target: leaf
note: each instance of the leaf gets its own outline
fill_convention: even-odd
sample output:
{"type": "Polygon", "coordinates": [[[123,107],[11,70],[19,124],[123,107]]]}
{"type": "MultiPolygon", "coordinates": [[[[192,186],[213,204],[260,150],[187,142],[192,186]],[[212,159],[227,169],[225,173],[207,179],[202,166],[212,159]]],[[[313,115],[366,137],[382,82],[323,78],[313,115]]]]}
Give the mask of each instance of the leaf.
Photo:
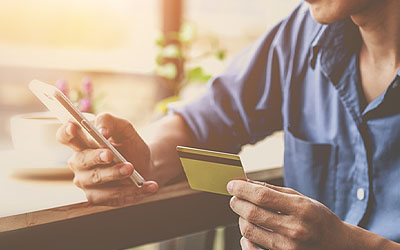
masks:
{"type": "Polygon", "coordinates": [[[164,49],[163,47],[161,55],[165,58],[180,58],[181,56],[181,51],[178,45],[172,44],[168,44],[164,49]]]}
{"type": "Polygon", "coordinates": [[[181,27],[179,34],[179,41],[183,43],[189,43],[194,40],[195,37],[197,32],[195,24],[191,22],[184,22],[181,27]]]}
{"type": "Polygon", "coordinates": [[[208,81],[211,77],[211,75],[205,73],[202,67],[196,67],[189,70],[188,69],[187,77],[189,82],[199,82],[204,83],[208,81]]]}
{"type": "Polygon", "coordinates": [[[176,65],[172,63],[167,63],[163,65],[157,65],[155,71],[155,72],[157,75],[171,80],[176,78],[178,71],[176,65]]]}
{"type": "Polygon", "coordinates": [[[165,38],[162,32],[159,31],[159,33],[158,31],[155,39],[155,42],[158,47],[164,47],[165,45],[165,38]]]}
{"type": "Polygon", "coordinates": [[[217,51],[215,55],[216,56],[218,60],[223,61],[226,57],[226,51],[222,49],[221,49],[217,51]]]}
{"type": "Polygon", "coordinates": [[[155,58],[155,61],[157,65],[161,65],[163,63],[164,59],[164,58],[161,53],[162,52],[158,53],[157,54],[155,58]]]}

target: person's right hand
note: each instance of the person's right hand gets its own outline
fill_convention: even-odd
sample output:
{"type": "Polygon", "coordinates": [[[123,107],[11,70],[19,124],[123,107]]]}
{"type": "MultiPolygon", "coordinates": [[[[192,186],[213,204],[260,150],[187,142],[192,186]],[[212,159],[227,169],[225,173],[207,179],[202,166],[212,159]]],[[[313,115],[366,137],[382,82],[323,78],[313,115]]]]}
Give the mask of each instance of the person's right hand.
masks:
{"type": "Polygon", "coordinates": [[[120,205],[133,202],[145,194],[153,193],[158,190],[158,184],[153,181],[146,181],[142,187],[138,188],[129,178],[135,168],[145,179],[151,175],[152,163],[150,149],[138,134],[129,121],[115,117],[107,113],[97,116],[95,125],[117,150],[126,158],[128,162],[116,164],[112,164],[113,155],[110,150],[103,148],[98,148],[94,141],[93,141],[84,134],[80,127],[72,122],[65,123],[57,132],[57,140],[62,143],[72,148],[75,152],[68,162],[68,165],[74,173],[74,184],[84,190],[88,201],[95,204],[120,205]]]}

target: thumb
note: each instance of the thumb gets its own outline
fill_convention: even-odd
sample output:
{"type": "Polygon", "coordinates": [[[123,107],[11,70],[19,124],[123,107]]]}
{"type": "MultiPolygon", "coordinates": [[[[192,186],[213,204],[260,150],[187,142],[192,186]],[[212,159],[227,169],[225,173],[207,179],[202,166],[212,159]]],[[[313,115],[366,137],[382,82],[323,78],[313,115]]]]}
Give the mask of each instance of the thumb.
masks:
{"type": "Polygon", "coordinates": [[[140,189],[140,192],[144,194],[148,194],[157,192],[159,187],[157,183],[153,181],[146,181],[140,189]]]}

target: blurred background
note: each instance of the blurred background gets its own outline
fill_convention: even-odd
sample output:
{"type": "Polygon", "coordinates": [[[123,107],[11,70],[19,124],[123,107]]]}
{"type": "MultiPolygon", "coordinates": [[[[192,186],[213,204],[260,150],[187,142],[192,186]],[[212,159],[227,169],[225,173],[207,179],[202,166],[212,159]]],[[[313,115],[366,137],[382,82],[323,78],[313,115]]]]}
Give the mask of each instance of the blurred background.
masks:
{"type": "Polygon", "coordinates": [[[229,62],[230,58],[252,41],[264,33],[278,21],[286,16],[298,4],[299,0],[272,1],[268,0],[234,0],[112,0],[0,0],[0,149],[12,148],[9,132],[9,118],[15,114],[46,110],[29,92],[27,85],[34,78],[53,84],[62,79],[67,83],[72,93],[78,92],[83,82],[89,80],[93,86],[94,103],[91,111],[98,112],[108,111],[129,119],[139,128],[144,126],[165,112],[167,103],[181,98],[183,90],[192,84],[203,84],[212,75],[218,74],[229,62]]]}
{"type": "MultiPolygon", "coordinates": [[[[30,112],[45,111],[44,107],[29,91],[28,84],[33,78],[56,85],[68,93],[70,98],[83,110],[95,113],[110,112],[130,120],[139,130],[167,112],[168,106],[182,99],[190,99],[210,78],[223,70],[234,55],[254,40],[264,34],[275,24],[290,13],[301,0],[234,0],[95,0],[0,0],[0,150],[12,149],[9,120],[13,115],[30,112]],[[82,106],[81,102],[89,87],[91,95],[82,106]]],[[[203,232],[193,235],[140,247],[140,249],[210,249],[210,243],[213,249],[232,249],[224,245],[223,228],[219,228],[214,232],[203,232]]],[[[273,142],[274,147],[282,144],[280,139],[273,142]]],[[[247,157],[257,160],[257,157],[247,157]]]]}

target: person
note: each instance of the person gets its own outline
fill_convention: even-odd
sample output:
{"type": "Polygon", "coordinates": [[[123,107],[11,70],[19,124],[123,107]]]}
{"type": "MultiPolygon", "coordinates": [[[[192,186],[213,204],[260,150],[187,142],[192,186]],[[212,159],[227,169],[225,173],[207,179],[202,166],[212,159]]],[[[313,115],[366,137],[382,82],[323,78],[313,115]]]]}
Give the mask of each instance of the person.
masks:
{"type": "Polygon", "coordinates": [[[210,81],[207,92],[189,104],[173,110],[171,114],[152,125],[152,137],[144,141],[128,121],[106,114],[99,115],[95,123],[102,132],[130,162],[110,166],[112,155],[107,149],[91,149],[77,137],[78,126],[68,123],[58,130],[58,139],[77,150],[68,163],[75,174],[74,183],[85,191],[89,202],[118,204],[133,200],[141,195],[156,192],[157,188],[182,172],[175,149],[177,145],[191,146],[236,153],[240,151],[242,145],[256,142],[278,130],[283,130],[285,135],[284,174],[285,187],[279,187],[260,182],[248,181],[231,181],[226,188],[233,196],[230,203],[232,210],[240,215],[239,226],[242,234],[241,245],[243,249],[260,249],[260,246],[272,249],[400,249],[400,201],[400,155],[397,151],[400,145],[400,44],[400,0],[308,0],[308,3],[302,3],[286,18],[237,56],[224,73],[210,81]],[[133,165],[149,181],[140,189],[123,180],[133,172],[133,165]]]}

